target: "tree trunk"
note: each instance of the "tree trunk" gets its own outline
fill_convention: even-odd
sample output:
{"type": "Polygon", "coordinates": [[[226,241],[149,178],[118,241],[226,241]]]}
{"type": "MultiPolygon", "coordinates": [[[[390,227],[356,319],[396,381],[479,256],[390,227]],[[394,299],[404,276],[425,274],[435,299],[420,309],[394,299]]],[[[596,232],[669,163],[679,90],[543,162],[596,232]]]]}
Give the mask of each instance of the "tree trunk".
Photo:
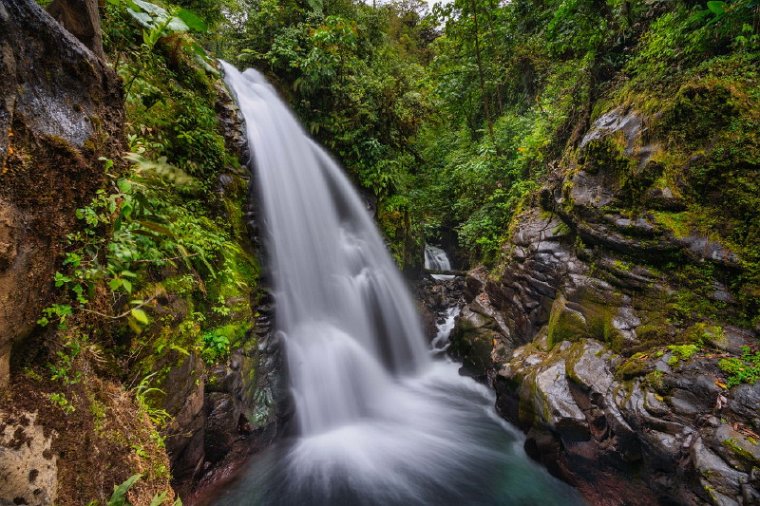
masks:
{"type": "Polygon", "coordinates": [[[491,114],[485,87],[485,82],[479,36],[479,29],[477,9],[477,4],[476,0],[471,0],[471,4],[473,13],[474,29],[474,37],[476,56],[481,93],[481,97],[483,109],[488,128],[489,134],[492,144],[496,145],[491,114]]]}

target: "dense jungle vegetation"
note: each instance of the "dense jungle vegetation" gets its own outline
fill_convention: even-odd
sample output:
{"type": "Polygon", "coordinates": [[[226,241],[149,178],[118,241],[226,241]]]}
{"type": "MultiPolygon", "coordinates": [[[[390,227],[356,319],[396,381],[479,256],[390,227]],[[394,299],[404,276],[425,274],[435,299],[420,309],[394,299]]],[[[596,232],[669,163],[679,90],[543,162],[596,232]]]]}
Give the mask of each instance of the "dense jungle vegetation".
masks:
{"type": "MultiPolygon", "coordinates": [[[[681,192],[687,207],[677,212],[658,212],[656,218],[676,234],[695,227],[731,247],[742,259],[737,292],[746,309],[740,320],[758,326],[757,301],[760,296],[760,108],[760,3],[756,0],[458,0],[430,5],[418,0],[374,1],[340,0],[106,0],[101,11],[104,47],[110,64],[123,81],[126,116],[126,156],[102,161],[107,185],[89,205],[76,211],[83,230],[69,236],[66,255],[54,281],[59,298],[39,317],[47,352],[41,363],[30,355],[20,362],[27,381],[42,383],[55,412],[88,417],[101,445],[134,462],[142,477],[114,493],[116,505],[129,487],[163,502],[170,473],[164,447],[172,418],[164,408],[166,374],[187,357],[199,357],[209,367],[226,359],[251,330],[263,292],[256,252],[246,228],[247,172],[223,137],[219,99],[222,82],[216,58],[264,72],[300,117],[305,129],[332,152],[373,205],[377,220],[399,265],[412,273],[420,267],[424,242],[443,243],[455,250],[460,266],[499,265],[515,214],[553,177],[576,161],[576,145],[592,123],[614,107],[638,111],[651,120],[651,133],[668,147],[658,162],[664,169],[655,183],[681,192]],[[134,394],[131,408],[115,405],[95,376],[113,378],[134,394]],[[133,408],[150,420],[141,426],[113,425],[104,411],[133,408]]],[[[756,352],[737,364],[741,382],[759,378],[756,352]]],[[[70,486],[93,496],[102,485],[71,470],[70,486]]],[[[631,217],[643,209],[632,186],[631,217]]],[[[617,147],[601,146],[614,163],[617,147]]]]}

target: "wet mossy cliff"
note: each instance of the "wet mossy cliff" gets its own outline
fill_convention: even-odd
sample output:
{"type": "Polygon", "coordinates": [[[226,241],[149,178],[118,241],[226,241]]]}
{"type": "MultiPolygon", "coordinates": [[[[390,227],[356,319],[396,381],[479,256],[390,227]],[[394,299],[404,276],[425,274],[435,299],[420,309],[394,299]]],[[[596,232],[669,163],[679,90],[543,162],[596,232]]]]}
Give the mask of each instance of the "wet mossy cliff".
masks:
{"type": "Polygon", "coordinates": [[[0,385],[8,383],[10,348],[33,331],[42,308],[49,303],[56,258],[62,251],[66,234],[73,230],[76,220],[74,210],[88,203],[105,178],[99,156],[113,157],[122,151],[123,99],[121,84],[113,71],[39,7],[26,1],[3,1],[0,5],[0,102],[0,385]]]}
{"type": "MultiPolygon", "coordinates": [[[[143,27],[123,4],[100,6],[104,46],[94,52],[32,0],[0,0],[0,343],[0,505],[171,504],[180,497],[190,504],[198,489],[227,478],[234,467],[273,436],[280,421],[274,416],[276,346],[269,342],[270,301],[259,280],[258,250],[252,239],[244,133],[234,105],[210,59],[198,59],[190,33],[164,33],[148,48],[143,27]]],[[[100,20],[71,18],[89,10],[73,9],[58,16],[65,23],[90,26],[100,20]]],[[[70,2],[55,2],[67,10],[70,2]]]]}
{"type": "Polygon", "coordinates": [[[665,80],[642,77],[622,79],[588,106],[587,126],[569,141],[553,172],[512,221],[500,264],[492,270],[473,270],[467,280],[468,304],[454,331],[452,351],[464,359],[467,368],[491,382],[497,390],[499,411],[527,432],[526,451],[557,475],[579,487],[592,504],[617,505],[685,504],[760,505],[760,357],[758,347],[760,280],[760,160],[757,58],[736,54],[714,58],[665,80]]]}

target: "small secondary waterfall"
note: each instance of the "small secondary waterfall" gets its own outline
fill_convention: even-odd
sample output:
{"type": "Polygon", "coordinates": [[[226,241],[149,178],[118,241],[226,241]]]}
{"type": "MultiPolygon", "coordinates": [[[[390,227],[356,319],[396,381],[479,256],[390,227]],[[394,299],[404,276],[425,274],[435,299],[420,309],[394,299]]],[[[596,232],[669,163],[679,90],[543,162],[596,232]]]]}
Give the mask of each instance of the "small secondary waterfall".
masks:
{"type": "MultiPolygon", "coordinates": [[[[426,243],[424,251],[424,267],[426,270],[439,271],[447,271],[451,270],[450,262],[446,253],[443,249],[427,244],[426,243]]],[[[453,275],[432,274],[433,279],[441,280],[454,279],[453,275]]]]}
{"type": "Polygon", "coordinates": [[[573,490],[550,477],[523,454],[517,433],[493,411],[494,397],[487,388],[457,374],[458,366],[449,360],[434,359],[424,337],[413,302],[368,213],[340,167],[306,133],[270,84],[255,69],[242,72],[223,62],[226,81],[236,97],[246,122],[266,230],[277,312],[276,325],[284,341],[290,383],[299,433],[256,458],[245,473],[215,500],[218,505],[276,504],[281,505],[361,504],[384,505],[439,504],[573,504],[578,498],[573,490]]]}

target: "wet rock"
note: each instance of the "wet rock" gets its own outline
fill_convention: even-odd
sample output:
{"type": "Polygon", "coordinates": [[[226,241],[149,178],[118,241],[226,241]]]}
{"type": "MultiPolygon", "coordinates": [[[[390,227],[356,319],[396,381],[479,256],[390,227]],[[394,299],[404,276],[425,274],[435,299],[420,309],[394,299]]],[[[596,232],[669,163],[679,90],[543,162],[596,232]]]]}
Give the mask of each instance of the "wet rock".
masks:
{"type": "Polygon", "coordinates": [[[247,422],[241,422],[242,410],[240,403],[236,402],[232,394],[217,392],[212,392],[206,398],[206,414],[207,418],[205,430],[205,456],[207,461],[214,463],[221,461],[233,447],[235,440],[242,431],[242,424],[247,422]]]}
{"type": "Polygon", "coordinates": [[[720,424],[713,433],[707,433],[709,438],[709,446],[729,464],[734,468],[749,473],[756,467],[760,467],[760,442],[736,430],[731,426],[727,424],[720,424]]]}
{"type": "Polygon", "coordinates": [[[528,415],[534,418],[539,417],[550,428],[562,434],[567,433],[572,433],[577,431],[584,432],[586,425],[586,419],[582,412],[573,399],[565,373],[566,369],[564,361],[560,360],[536,374],[533,386],[535,392],[531,397],[532,409],[528,415]]]}
{"type": "Polygon", "coordinates": [[[610,111],[604,114],[597,119],[589,130],[583,137],[580,143],[581,148],[585,147],[592,141],[601,139],[617,132],[622,132],[625,138],[626,144],[626,149],[629,154],[634,150],[636,137],[640,134],[642,126],[641,118],[632,111],[627,112],[618,108],[610,111]]]}
{"type": "Polygon", "coordinates": [[[672,391],[672,395],[667,398],[667,401],[672,407],[675,412],[687,416],[693,416],[703,411],[700,405],[700,399],[687,390],[677,388],[672,391]]]}
{"type": "Polygon", "coordinates": [[[491,318],[473,310],[471,306],[465,306],[461,311],[451,335],[451,344],[449,351],[453,356],[463,361],[463,370],[469,375],[477,376],[482,375],[491,367],[491,354],[493,346],[493,341],[501,338],[496,322],[491,318]]]}
{"type": "MultiPolygon", "coordinates": [[[[739,316],[739,303],[730,290],[741,259],[724,245],[695,233],[678,238],[661,220],[662,216],[646,209],[677,211],[685,209],[681,187],[666,186],[656,153],[664,148],[648,136],[645,121],[632,111],[616,109],[596,120],[564,167],[554,172],[538,197],[513,220],[511,240],[503,249],[502,272],[495,276],[472,275],[465,293],[473,327],[500,333],[492,342],[490,359],[477,361],[497,392],[497,411],[527,432],[526,451],[560,477],[578,486],[592,504],[620,504],[610,499],[610,489],[627,504],[758,504],[760,472],[753,470],[756,448],[748,446],[760,428],[760,383],[725,389],[726,375],[716,365],[725,354],[740,355],[744,346],[756,346],[754,333],[716,321],[706,321],[682,299],[686,294],[702,296],[683,277],[685,269],[673,274],[671,265],[688,265],[705,274],[705,304],[716,303],[728,315],[739,316]]],[[[467,345],[482,347],[478,356],[486,357],[486,341],[476,332],[459,336],[467,345]]]]}
{"type": "Polygon", "coordinates": [[[679,212],[686,209],[685,203],[680,199],[674,196],[673,192],[670,187],[658,188],[654,187],[648,189],[645,194],[644,200],[648,207],[655,209],[674,212],[679,212]]]}
{"type": "Polygon", "coordinates": [[[735,415],[739,417],[750,421],[755,430],[760,430],[760,412],[757,410],[760,405],[760,381],[753,384],[743,384],[734,388],[728,402],[728,409],[735,415]]]}
{"type": "Polygon", "coordinates": [[[740,266],[740,259],[738,255],[723,245],[704,237],[696,235],[691,235],[679,241],[687,250],[693,256],[699,260],[708,260],[726,267],[737,268],[740,266]]]}
{"type": "Polygon", "coordinates": [[[243,167],[247,167],[251,155],[248,144],[244,121],[241,113],[229,90],[220,83],[216,89],[217,95],[216,110],[222,132],[227,148],[233,153],[237,155],[243,167]]]}
{"type": "Polygon", "coordinates": [[[707,342],[718,349],[737,355],[741,355],[745,347],[750,347],[757,342],[755,335],[752,331],[729,325],[722,327],[706,329],[704,333],[707,342]]]}
{"type": "Polygon", "coordinates": [[[567,363],[566,374],[571,380],[583,386],[588,390],[598,394],[604,395],[609,392],[614,382],[612,369],[619,358],[599,342],[592,340],[584,340],[574,344],[568,353],[570,357],[567,363]]]}
{"type": "Polygon", "coordinates": [[[690,450],[690,456],[694,466],[699,475],[699,479],[706,494],[712,503],[719,506],[740,505],[739,501],[742,496],[742,487],[748,480],[747,475],[735,470],[713,452],[705,446],[701,438],[697,438],[690,450]]]}
{"type": "MultiPolygon", "coordinates": [[[[166,442],[167,451],[170,457],[173,478],[176,484],[183,484],[190,481],[198,475],[204,462],[204,432],[206,417],[203,410],[205,390],[202,375],[205,367],[201,359],[193,354],[180,360],[177,365],[171,368],[166,377],[162,391],[166,393],[163,403],[165,410],[172,416],[172,420],[166,431],[167,435],[166,442]]],[[[184,494],[185,490],[177,490],[184,494]]]]}

